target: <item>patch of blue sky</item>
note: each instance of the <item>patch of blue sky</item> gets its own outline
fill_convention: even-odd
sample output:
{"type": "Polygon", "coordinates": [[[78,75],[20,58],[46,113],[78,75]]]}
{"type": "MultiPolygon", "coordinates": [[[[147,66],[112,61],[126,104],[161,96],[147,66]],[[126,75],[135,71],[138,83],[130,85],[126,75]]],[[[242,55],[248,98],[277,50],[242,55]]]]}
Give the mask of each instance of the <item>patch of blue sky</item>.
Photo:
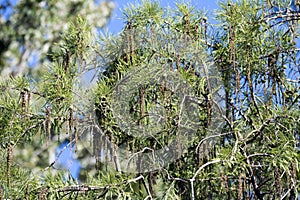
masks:
{"type": "Polygon", "coordinates": [[[78,180],[80,171],[81,170],[81,166],[80,162],[76,159],[74,143],[71,145],[70,146],[70,141],[66,139],[56,150],[55,158],[56,160],[54,167],[57,169],[64,170],[68,170],[70,174],[73,178],[78,180]]]}
{"type": "MultiPolygon", "coordinates": [[[[123,29],[125,25],[124,18],[122,11],[130,4],[132,4],[136,5],[141,3],[141,1],[132,1],[122,0],[118,0],[116,1],[115,2],[116,6],[111,19],[107,27],[108,32],[112,33],[117,34],[123,29]]],[[[208,14],[209,18],[209,20],[213,21],[214,20],[212,15],[214,11],[214,10],[218,8],[218,5],[217,0],[208,1],[202,0],[199,1],[193,0],[189,1],[185,1],[188,2],[192,6],[203,11],[208,14]]],[[[168,7],[175,8],[176,6],[176,2],[180,3],[183,1],[164,0],[166,1],[160,0],[162,1],[158,1],[163,9],[168,7]]]]}
{"type": "Polygon", "coordinates": [[[17,4],[18,0],[0,0],[0,15],[3,17],[5,21],[8,20],[11,15],[12,15],[13,11],[13,7],[17,4]],[[3,9],[1,8],[2,6],[6,8],[7,9],[3,9]]]}

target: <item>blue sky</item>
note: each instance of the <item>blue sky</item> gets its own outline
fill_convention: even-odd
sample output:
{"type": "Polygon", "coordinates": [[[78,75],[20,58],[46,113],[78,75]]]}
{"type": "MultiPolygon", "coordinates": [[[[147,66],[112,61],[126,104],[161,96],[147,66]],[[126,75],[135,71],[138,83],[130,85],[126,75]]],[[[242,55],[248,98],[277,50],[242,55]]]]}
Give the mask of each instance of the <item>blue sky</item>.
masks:
{"type": "MultiPolygon", "coordinates": [[[[131,1],[125,0],[117,0],[113,2],[115,2],[116,6],[109,24],[108,24],[107,28],[108,32],[116,34],[120,32],[124,26],[124,22],[122,18],[123,18],[121,10],[123,10],[128,4],[132,3],[132,4],[141,2],[141,0],[137,1],[138,0],[129,0],[131,1]]],[[[192,5],[201,10],[206,11],[210,14],[212,14],[214,10],[218,8],[218,5],[217,0],[191,0],[189,1],[185,1],[183,2],[188,2],[192,5]]],[[[178,1],[170,0],[158,0],[158,1],[164,9],[165,8],[169,6],[170,7],[175,7],[175,3],[178,2],[182,2],[182,0],[176,0],[178,1]]]]}

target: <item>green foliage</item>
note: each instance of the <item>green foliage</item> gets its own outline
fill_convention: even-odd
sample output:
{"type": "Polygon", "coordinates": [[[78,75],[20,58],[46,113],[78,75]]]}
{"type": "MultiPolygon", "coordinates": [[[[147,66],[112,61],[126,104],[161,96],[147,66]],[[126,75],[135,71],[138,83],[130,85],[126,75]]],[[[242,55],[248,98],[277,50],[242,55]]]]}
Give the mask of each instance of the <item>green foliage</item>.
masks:
{"type": "Polygon", "coordinates": [[[61,37],[62,33],[67,30],[69,22],[74,20],[78,15],[84,16],[93,29],[93,33],[98,28],[105,26],[112,12],[114,5],[112,2],[104,1],[98,4],[92,0],[59,1],[55,0],[45,1],[23,0],[18,0],[15,6],[12,1],[8,0],[1,3],[0,9],[4,12],[8,9],[14,10],[10,16],[0,16],[0,25],[1,29],[0,38],[0,70],[4,76],[30,73],[35,76],[44,67],[51,61],[51,56],[48,56],[56,51],[56,44],[65,39],[61,37]]]}
{"type": "MultiPolygon", "coordinates": [[[[93,23],[82,16],[72,20],[49,55],[51,61],[46,72],[37,78],[19,77],[12,78],[0,84],[0,157],[0,198],[23,199],[194,199],[297,199],[299,188],[299,159],[300,101],[298,39],[296,12],[300,4],[290,6],[289,1],[265,1],[244,0],[236,2],[228,1],[220,2],[220,8],[216,15],[217,25],[209,24],[206,16],[195,8],[184,3],[177,3],[177,8],[166,10],[162,9],[158,2],[143,1],[140,5],[131,5],[123,11],[126,25],[118,37],[109,35],[96,40],[93,35],[93,23]],[[65,170],[55,171],[55,161],[47,162],[60,138],[70,138],[69,147],[75,142],[76,156],[84,164],[79,180],[74,180],[65,170]],[[178,159],[159,168],[149,160],[140,161],[137,155],[150,152],[156,153],[174,141],[179,137],[172,155],[180,155],[178,159]],[[98,66],[102,67],[95,89],[86,90],[81,87],[80,78],[84,73],[98,66]],[[125,119],[135,125],[151,127],[145,131],[157,133],[150,137],[136,137],[134,127],[128,126],[120,118],[125,112],[125,119]],[[194,97],[189,112],[182,114],[182,96],[188,96],[192,93],[194,97]],[[155,112],[162,116],[163,123],[158,123],[149,116],[155,112]],[[180,129],[181,116],[187,120],[184,129],[180,129]],[[222,85],[214,85],[219,73],[222,80],[222,85]],[[129,161],[125,167],[120,159],[125,156],[129,161]],[[216,112],[214,104],[222,118],[214,119],[216,112]],[[213,93],[222,90],[217,100],[213,93]],[[169,74],[180,75],[181,84],[175,77],[169,74]],[[85,147],[77,141],[89,141],[85,147]],[[219,127],[211,126],[215,121],[219,122],[219,127]],[[169,76],[162,74],[161,67],[169,76]],[[124,146],[125,152],[118,152],[124,146]],[[86,155],[92,152],[94,158],[86,155]],[[192,128],[194,135],[188,134],[192,128]],[[88,113],[86,107],[93,111],[88,113]],[[79,121],[84,123],[78,127],[79,121]]],[[[72,1],[67,9],[78,12],[85,3],[72,1]]],[[[42,27],[40,20],[30,24],[24,23],[29,31],[42,27]]],[[[31,10],[26,16],[32,19],[41,8],[31,10]]],[[[49,2],[49,12],[54,12],[56,4],[49,2]]],[[[22,5],[38,5],[35,1],[27,4],[22,5]]],[[[8,24],[3,30],[10,31],[8,24]]],[[[29,41],[35,40],[33,35],[29,41]]]]}
{"type": "Polygon", "coordinates": [[[94,56],[87,57],[91,51],[89,45],[91,45],[90,38],[91,29],[86,20],[79,16],[69,27],[63,36],[64,40],[60,45],[61,49],[52,54],[53,62],[49,68],[37,82],[26,77],[21,77],[11,78],[6,81],[1,83],[1,88],[2,92],[0,96],[1,114],[0,121],[1,153],[6,159],[1,159],[1,174],[7,174],[1,177],[1,186],[5,192],[3,197],[8,198],[21,198],[35,197],[42,195],[52,198],[58,198],[59,194],[58,189],[53,187],[58,179],[62,188],[65,183],[61,176],[47,177],[36,177],[34,173],[42,174],[45,169],[49,168],[47,147],[50,151],[54,151],[55,143],[51,146],[47,146],[54,137],[59,137],[62,132],[69,133],[71,142],[74,133],[75,140],[79,138],[74,132],[75,128],[76,114],[78,115],[82,112],[77,105],[73,105],[76,100],[74,94],[79,95],[76,91],[80,81],[79,77],[83,74],[87,67],[86,62],[91,62],[94,56]],[[19,186],[20,173],[23,173],[24,182],[19,186]],[[21,165],[29,166],[28,170],[23,170],[21,165]],[[28,162],[27,155],[31,155],[32,159],[28,162]],[[15,192],[18,190],[22,191],[21,193],[15,192]],[[32,178],[34,185],[30,182],[32,178]],[[47,144],[45,148],[45,139],[47,144]]]}

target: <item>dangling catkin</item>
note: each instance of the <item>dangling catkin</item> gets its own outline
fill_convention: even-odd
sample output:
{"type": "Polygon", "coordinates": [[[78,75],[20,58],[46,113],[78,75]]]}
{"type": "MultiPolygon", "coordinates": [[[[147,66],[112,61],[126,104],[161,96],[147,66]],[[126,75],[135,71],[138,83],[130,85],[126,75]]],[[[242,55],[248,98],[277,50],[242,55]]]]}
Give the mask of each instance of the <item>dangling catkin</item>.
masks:
{"type": "Polygon", "coordinates": [[[50,130],[51,126],[50,115],[50,111],[51,113],[50,107],[47,107],[46,112],[45,126],[46,130],[46,136],[47,146],[50,140],[50,133],[51,135],[50,130]]]}

